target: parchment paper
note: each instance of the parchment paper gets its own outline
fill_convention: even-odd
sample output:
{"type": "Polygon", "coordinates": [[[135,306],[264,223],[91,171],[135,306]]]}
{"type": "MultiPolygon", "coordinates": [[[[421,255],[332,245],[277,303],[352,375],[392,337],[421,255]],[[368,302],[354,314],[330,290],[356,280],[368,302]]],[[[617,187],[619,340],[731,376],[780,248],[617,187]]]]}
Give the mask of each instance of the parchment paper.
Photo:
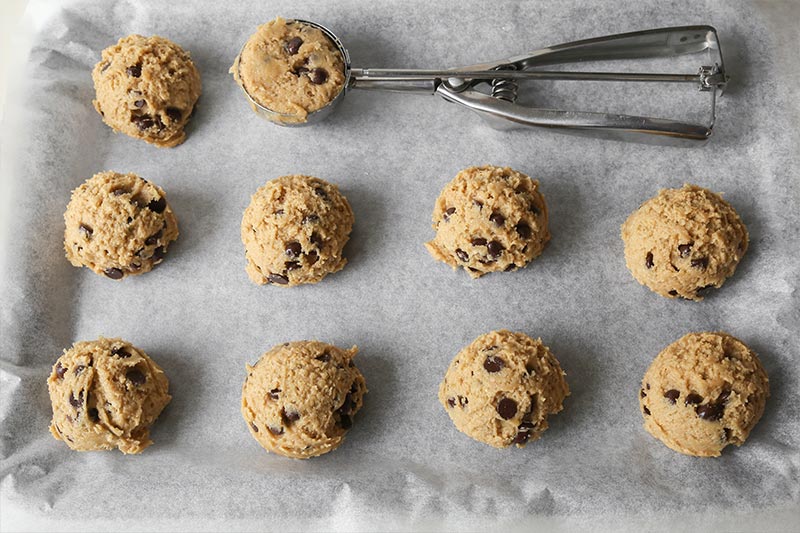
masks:
{"type": "MultiPolygon", "coordinates": [[[[662,3],[628,0],[589,5],[579,0],[548,3],[376,2],[172,2],[150,1],[33,3],[28,10],[33,42],[15,92],[10,93],[2,152],[6,189],[2,282],[0,474],[6,529],[343,529],[597,527],[676,529],[751,524],[764,529],[797,529],[800,453],[799,238],[797,4],[681,1],[662,3]],[[667,148],[568,136],[541,130],[494,131],[477,116],[438,97],[353,91],[329,121],[310,128],[284,129],[257,119],[227,71],[241,45],[257,25],[278,15],[314,20],[331,28],[345,41],[356,67],[438,68],[472,64],[571,40],[661,26],[710,23],[718,28],[731,84],[718,105],[717,133],[704,148],[667,148]],[[644,432],[637,404],[638,383],[659,350],[689,331],[727,330],[756,349],[769,373],[772,393],[764,416],[744,446],[713,460],[677,455],[644,432]],[[300,462],[265,453],[251,437],[238,411],[245,365],[277,342],[314,338],[346,347],[355,344],[370,391],[342,448],[321,458],[300,462]],[[153,428],[154,445],[139,456],[73,452],[46,431],[51,414],[45,381],[55,359],[76,340],[120,335],[146,351],[167,371],[174,399],[153,428]],[[563,364],[572,393],[542,439],[524,449],[495,450],[458,433],[435,397],[450,358],[479,334],[501,327],[541,337],[563,364]],[[637,284],[625,267],[619,227],[629,213],[660,188],[678,186],[690,181],[725,193],[750,230],[751,246],[734,277],[702,303],[666,300],[637,284]],[[542,256],[518,273],[490,275],[476,281],[431,259],[421,243],[431,238],[430,215],[439,190],[461,169],[476,164],[508,165],[539,179],[550,210],[552,239],[542,256]],[[319,176],[340,186],[357,215],[344,270],[318,284],[286,290],[252,285],[245,274],[239,224],[250,195],[267,180],[292,172],[319,176]],[[117,283],[68,264],[63,251],[63,213],[72,189],[97,171],[136,172],[163,187],[179,219],[181,236],[155,271],[117,283]],[[90,72],[103,48],[130,32],[165,35],[190,51],[202,75],[203,91],[184,146],[163,150],[112,132],[94,111],[90,72]]],[[[629,103],[650,106],[667,118],[677,112],[658,105],[665,87],[648,85],[629,103]]],[[[560,89],[560,102],[592,103],[574,84],[549,85],[560,89]]]]}

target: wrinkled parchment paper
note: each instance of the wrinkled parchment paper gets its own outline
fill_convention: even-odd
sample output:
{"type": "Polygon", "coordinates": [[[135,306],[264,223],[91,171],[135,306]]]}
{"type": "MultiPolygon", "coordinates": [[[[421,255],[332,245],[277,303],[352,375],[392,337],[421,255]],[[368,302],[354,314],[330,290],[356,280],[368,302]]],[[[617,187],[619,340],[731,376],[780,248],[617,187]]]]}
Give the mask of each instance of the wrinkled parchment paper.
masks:
{"type": "MultiPolygon", "coordinates": [[[[798,109],[797,4],[720,2],[519,3],[409,2],[167,2],[163,1],[33,3],[28,10],[31,48],[9,100],[2,149],[4,190],[0,359],[0,477],[5,529],[342,529],[596,527],[677,529],[706,526],[796,528],[800,437],[800,361],[798,109]],[[494,131],[471,112],[432,96],[353,91],[330,119],[311,128],[285,129],[260,121],[226,71],[254,26],[278,15],[315,20],[333,29],[347,45],[356,67],[438,68],[476,63],[570,40],[661,26],[708,23],[718,28],[731,84],[719,104],[715,137],[703,148],[669,148],[567,136],[540,130],[494,131]],[[638,383],[650,362],[664,346],[690,331],[730,331],[760,353],[773,390],[765,414],[745,445],[714,460],[684,457],[645,434],[637,404],[638,383]],[[245,365],[277,342],[313,338],[343,346],[355,345],[370,391],[342,448],[325,456],[302,462],[266,454],[249,435],[238,409],[245,365]],[[174,398],[153,429],[154,445],[139,456],[73,452],[46,431],[51,414],[45,380],[62,348],[100,336],[121,336],[145,350],[166,370],[174,398]],[[572,394],[542,439],[523,449],[495,450],[457,432],[436,399],[438,385],[453,354],[480,334],[501,327],[543,338],[566,370],[572,394]],[[750,230],[752,245],[733,278],[703,303],[666,300],[638,285],[625,268],[619,227],[629,213],[660,188],[678,186],[690,181],[725,193],[750,230]],[[509,165],[539,179],[550,210],[552,239],[543,255],[522,271],[474,280],[431,259],[421,244],[432,237],[430,216],[437,193],[460,169],[477,164],[509,165]],[[357,214],[345,269],[316,285],[285,290],[252,285],[246,277],[238,224],[252,192],[270,178],[293,173],[316,175],[339,185],[357,214]],[[63,213],[72,189],[97,171],[136,172],[163,187],[179,219],[181,234],[164,263],[150,273],[117,283],[69,265],[63,255],[63,213]],[[102,49],[131,32],[164,35],[190,50],[203,78],[203,93],[183,146],[163,150],[111,132],[93,109],[90,72],[102,49]]],[[[553,83],[533,88],[534,95],[585,108],[613,91],[553,83]]],[[[622,102],[666,117],[682,111],[663,106],[674,88],[647,84],[622,102]]]]}

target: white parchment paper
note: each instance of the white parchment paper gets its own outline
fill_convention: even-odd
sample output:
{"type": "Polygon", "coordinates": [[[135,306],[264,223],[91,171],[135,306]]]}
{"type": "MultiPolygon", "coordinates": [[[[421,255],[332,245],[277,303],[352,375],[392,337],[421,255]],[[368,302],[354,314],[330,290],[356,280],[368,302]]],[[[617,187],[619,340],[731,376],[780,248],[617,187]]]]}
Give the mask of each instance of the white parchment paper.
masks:
{"type": "MultiPolygon", "coordinates": [[[[684,1],[550,2],[306,2],[302,1],[172,2],[152,1],[32,3],[27,16],[33,31],[17,90],[10,94],[2,148],[4,189],[0,354],[0,481],[5,528],[47,529],[345,529],[591,527],[664,528],[753,524],[765,529],[797,528],[800,455],[800,296],[800,173],[798,169],[798,4],[684,1]],[[226,70],[255,26],[278,15],[315,20],[339,34],[357,67],[438,68],[472,64],[571,40],[662,26],[710,23],[718,28],[731,84],[719,102],[715,138],[701,148],[667,148],[568,136],[540,130],[495,131],[470,112],[432,96],[353,91],[328,121],[310,128],[284,129],[261,121],[251,111],[226,70]],[[727,450],[720,459],[695,459],[672,452],[644,432],[636,398],[641,376],[658,351],[687,332],[720,329],[733,333],[760,353],[773,390],[764,416],[743,448],[727,450]],[[238,411],[245,365],[277,342],[312,338],[361,349],[357,361],[371,390],[342,448],[321,458],[300,462],[265,453],[251,437],[238,411]],[[522,450],[495,450],[458,433],[437,401],[437,386],[453,354],[480,334],[501,327],[541,337],[561,362],[573,393],[542,439],[522,450]],[[51,414],[45,380],[62,348],[100,336],[121,336],[148,352],[166,370],[174,398],[153,429],[154,445],[139,456],[73,452],[46,431],[51,414]],[[644,199],[690,181],[725,193],[750,230],[751,246],[734,277],[702,303],[666,300],[638,285],[625,268],[618,226],[644,199]],[[508,165],[539,179],[550,210],[552,239],[542,256],[520,272],[490,275],[476,281],[431,259],[421,244],[432,237],[430,214],[440,189],[461,169],[476,164],[508,165]],[[343,270],[318,284],[285,290],[252,285],[246,277],[238,224],[252,192],[270,178],[293,173],[316,175],[341,186],[357,218],[343,270]],[[164,263],[148,274],[117,283],[68,264],[63,253],[63,215],[71,190],[101,169],[136,173],[164,187],[182,231],[164,263]],[[102,49],[131,32],[164,35],[190,50],[203,79],[203,92],[183,146],[163,150],[112,132],[93,109],[91,71],[102,49]]],[[[681,111],[662,106],[670,89],[649,85],[627,101],[668,117],[681,111]]],[[[590,105],[594,97],[564,83],[538,87],[541,95],[558,88],[560,103],[590,105]]]]}

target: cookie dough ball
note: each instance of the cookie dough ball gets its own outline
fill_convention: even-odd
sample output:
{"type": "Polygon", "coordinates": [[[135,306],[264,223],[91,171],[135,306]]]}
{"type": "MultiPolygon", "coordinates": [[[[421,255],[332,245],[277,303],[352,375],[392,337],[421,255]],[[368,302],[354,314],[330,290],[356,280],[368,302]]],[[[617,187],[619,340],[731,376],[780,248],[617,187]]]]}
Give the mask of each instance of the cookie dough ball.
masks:
{"type": "Polygon", "coordinates": [[[150,427],[172,398],[168,393],[168,381],[162,370],[146,353],[121,339],[101,338],[95,341],[77,342],[58,359],[47,382],[54,415],[49,429],[57,440],[63,440],[71,449],[80,451],[107,450],[117,448],[125,454],[138,454],[153,443],[149,437],[150,427]]]}
{"type": "Polygon", "coordinates": [[[276,122],[293,123],[306,122],[308,114],[323,108],[335,99],[345,87],[345,68],[342,54],[330,38],[319,29],[301,22],[277,18],[259,27],[254,35],[250,37],[230,70],[237,82],[251,99],[259,105],[279,114],[270,118],[276,122]]]}
{"type": "Polygon", "coordinates": [[[513,444],[523,448],[528,442],[537,440],[548,427],[547,417],[562,410],[565,397],[569,395],[569,389],[558,361],[540,339],[535,340],[522,333],[499,330],[482,335],[458,353],[451,363],[439,390],[439,399],[458,430],[479,441],[502,449],[513,444]]]}
{"type": "Polygon", "coordinates": [[[729,444],[742,445],[762,415],[769,392],[768,377],[756,354],[741,341],[724,332],[689,333],[665,348],[655,359],[644,376],[639,396],[645,429],[671,449],[691,456],[716,457],[729,444]]]}
{"type": "Polygon", "coordinates": [[[149,271],[163,260],[170,242],[178,238],[177,220],[161,188],[134,174],[124,174],[108,171],[99,173],[74,190],[64,216],[66,227],[64,241],[67,259],[76,267],[84,266],[115,280],[149,271]]]}
{"type": "Polygon", "coordinates": [[[363,396],[367,391],[364,378],[353,362],[357,347],[345,350],[317,341],[299,341],[279,345],[264,353],[254,366],[247,366],[248,375],[242,389],[242,414],[254,438],[267,450],[287,457],[303,459],[324,454],[336,449],[342,442],[363,402],[363,396]]]}
{"type": "Polygon", "coordinates": [[[663,189],[654,197],[643,203],[622,225],[621,234],[624,243],[626,264],[636,280],[658,294],[671,298],[679,297],[700,302],[708,289],[721,287],[725,280],[732,275],[748,247],[748,232],[733,207],[719,195],[698,186],[688,184],[679,189],[663,189]]]}
{"type": "Polygon", "coordinates": [[[510,271],[523,267],[530,261],[541,254],[545,245],[549,239],[547,207],[543,196],[539,191],[539,182],[507,167],[484,166],[467,168],[459,173],[441,192],[433,212],[433,227],[436,231],[436,237],[425,245],[434,258],[456,268],[463,267],[473,279],[489,272],[510,271]]]}
{"type": "Polygon", "coordinates": [[[201,92],[200,76],[188,53],[175,43],[159,36],[145,37],[138,35],[130,35],[119,40],[117,44],[103,50],[101,60],[94,68],[92,73],[96,94],[93,104],[107,125],[119,132],[161,147],[172,147],[182,143],[185,138],[184,128],[187,123],[201,92]]]}
{"type": "Polygon", "coordinates": [[[247,261],[246,271],[251,280],[258,284],[271,283],[280,286],[290,287],[306,283],[317,283],[327,275],[341,270],[347,262],[342,253],[354,223],[354,215],[346,198],[341,194],[336,186],[318,178],[299,175],[276,177],[257,190],[244,214],[241,226],[241,234],[247,261]]]}

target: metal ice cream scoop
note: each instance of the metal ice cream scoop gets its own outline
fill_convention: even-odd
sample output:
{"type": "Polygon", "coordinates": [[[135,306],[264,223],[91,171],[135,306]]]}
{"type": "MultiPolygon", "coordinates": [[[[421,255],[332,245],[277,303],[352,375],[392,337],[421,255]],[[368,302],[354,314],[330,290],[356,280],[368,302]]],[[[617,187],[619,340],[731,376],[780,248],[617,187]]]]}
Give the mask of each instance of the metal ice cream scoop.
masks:
{"type": "Polygon", "coordinates": [[[325,106],[308,114],[306,122],[286,121],[281,118],[292,118],[264,107],[245,91],[256,112],[271,121],[289,126],[311,125],[328,116],[351,89],[372,89],[437,94],[447,100],[464,106],[482,115],[493,128],[506,129],[523,126],[537,126],[581,133],[588,132],[602,137],[662,144],[685,144],[681,141],[705,141],[710,137],[714,123],[717,93],[722,94],[727,82],[717,31],[711,26],[686,26],[663,28],[600,37],[547,47],[522,55],[496,61],[443,70],[351,68],[349,53],[337,36],[324,26],[313,22],[298,19],[294,21],[320,29],[335,45],[341,54],[345,67],[345,82],[339,93],[325,106]],[[669,119],[599,112],[547,109],[516,104],[521,80],[556,80],[675,83],[691,85],[701,92],[710,93],[711,115],[705,125],[669,119]],[[671,57],[705,52],[705,59],[695,73],[649,73],[542,70],[543,66],[596,61],[671,57]]]}

